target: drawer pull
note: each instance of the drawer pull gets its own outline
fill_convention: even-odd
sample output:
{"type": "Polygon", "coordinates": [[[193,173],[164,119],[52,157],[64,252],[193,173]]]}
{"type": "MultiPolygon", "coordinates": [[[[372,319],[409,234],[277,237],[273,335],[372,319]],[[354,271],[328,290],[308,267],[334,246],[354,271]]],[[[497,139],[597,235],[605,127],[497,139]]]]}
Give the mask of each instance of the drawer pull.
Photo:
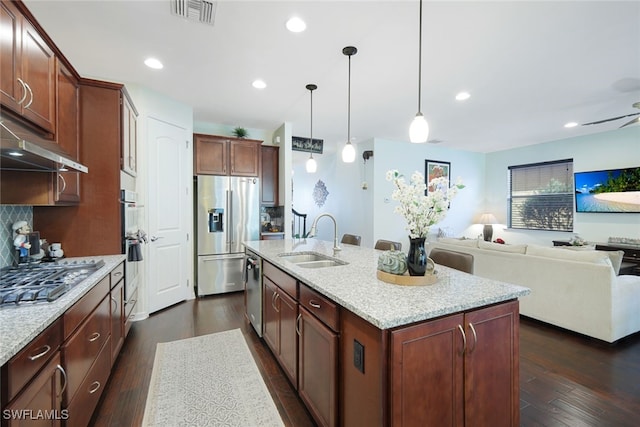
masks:
{"type": "Polygon", "coordinates": [[[118,271],[116,272],[114,272],[113,275],[116,276],[121,276],[122,274],[122,272],[118,271]]]}
{"type": "Polygon", "coordinates": [[[115,308],[112,312],[112,314],[115,314],[117,311],[118,307],[118,303],[116,299],[112,296],[111,299],[114,304],[115,302],[115,308]]]}
{"type": "Polygon", "coordinates": [[[66,372],[62,366],[58,364],[56,367],[56,369],[60,371],[64,380],[64,383],[58,395],[59,398],[65,390],[67,386],[68,381],[66,372]]]}
{"type": "Polygon", "coordinates": [[[309,303],[310,306],[314,308],[319,309],[321,308],[321,305],[320,304],[315,302],[312,300],[310,300],[309,303]]]}
{"type": "Polygon", "coordinates": [[[89,394],[91,394],[95,393],[99,389],[101,385],[100,382],[96,381],[95,381],[91,384],[92,388],[88,390],[89,392],[89,394]]]}
{"type": "Polygon", "coordinates": [[[99,332],[95,332],[90,336],[88,340],[89,342],[93,342],[99,339],[101,335],[99,332]]]}
{"type": "Polygon", "coordinates": [[[301,312],[297,317],[296,320],[295,329],[298,336],[301,336],[302,334],[300,327],[301,316],[301,312]]]}
{"type": "Polygon", "coordinates": [[[44,345],[46,346],[42,347],[42,351],[41,352],[37,354],[32,356],[28,356],[28,357],[30,361],[34,361],[42,357],[48,353],[51,349],[52,348],[48,345],[44,345]]]}

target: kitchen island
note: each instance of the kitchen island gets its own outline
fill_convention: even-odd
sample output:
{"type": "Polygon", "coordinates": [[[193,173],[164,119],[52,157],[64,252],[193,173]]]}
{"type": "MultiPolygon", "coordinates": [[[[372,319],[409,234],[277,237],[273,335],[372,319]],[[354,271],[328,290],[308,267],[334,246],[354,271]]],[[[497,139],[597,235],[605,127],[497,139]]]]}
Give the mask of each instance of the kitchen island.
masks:
{"type": "Polygon", "coordinates": [[[263,259],[264,339],[319,425],[471,425],[516,426],[519,422],[519,380],[518,371],[519,339],[518,298],[529,294],[527,288],[478,277],[437,265],[437,283],[424,286],[399,286],[378,280],[376,274],[378,257],[382,251],[350,245],[342,245],[342,250],[334,254],[332,242],[304,240],[245,241],[245,247],[263,259]],[[307,268],[289,261],[282,254],[311,253],[328,256],[346,264],[320,268],[307,268]]]}

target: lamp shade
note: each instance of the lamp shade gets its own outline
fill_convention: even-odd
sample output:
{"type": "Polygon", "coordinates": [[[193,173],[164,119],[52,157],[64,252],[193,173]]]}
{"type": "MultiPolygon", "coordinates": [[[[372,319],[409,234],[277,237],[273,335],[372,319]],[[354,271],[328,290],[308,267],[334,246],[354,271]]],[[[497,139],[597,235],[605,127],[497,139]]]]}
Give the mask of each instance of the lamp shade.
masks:
{"type": "Polygon", "coordinates": [[[429,126],[427,122],[422,113],[417,113],[410,126],[409,132],[410,142],[415,143],[423,143],[427,142],[428,137],[429,133],[429,126]]]}
{"type": "Polygon", "coordinates": [[[342,151],[342,158],[343,162],[348,163],[352,163],[355,161],[356,153],[355,149],[351,142],[347,142],[342,151]]]}
{"type": "Polygon", "coordinates": [[[485,225],[498,223],[498,221],[496,217],[491,213],[483,213],[480,217],[478,221],[479,224],[483,224],[485,225]]]}
{"type": "Polygon", "coordinates": [[[312,154],[306,162],[306,169],[307,173],[315,173],[317,170],[317,162],[313,157],[312,154]]]}

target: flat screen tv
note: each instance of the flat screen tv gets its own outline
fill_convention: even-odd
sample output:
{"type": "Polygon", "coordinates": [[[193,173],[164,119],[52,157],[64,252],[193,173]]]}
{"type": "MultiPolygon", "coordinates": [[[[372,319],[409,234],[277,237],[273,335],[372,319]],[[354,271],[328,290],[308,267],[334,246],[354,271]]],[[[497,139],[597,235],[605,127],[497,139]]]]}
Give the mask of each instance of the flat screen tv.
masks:
{"type": "Polygon", "coordinates": [[[640,213],[640,167],[633,168],[615,169],[597,171],[579,172],[574,173],[576,208],[576,212],[621,213],[640,213]]]}

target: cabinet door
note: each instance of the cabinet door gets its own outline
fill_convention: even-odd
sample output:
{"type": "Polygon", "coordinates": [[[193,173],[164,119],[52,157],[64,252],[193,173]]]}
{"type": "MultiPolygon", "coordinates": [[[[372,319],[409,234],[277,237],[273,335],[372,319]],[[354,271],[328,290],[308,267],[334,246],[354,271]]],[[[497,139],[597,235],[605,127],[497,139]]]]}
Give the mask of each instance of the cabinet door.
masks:
{"type": "Polygon", "coordinates": [[[56,78],[55,65],[56,59],[53,52],[33,26],[26,20],[22,18],[22,68],[21,73],[22,79],[27,87],[29,94],[22,105],[24,117],[50,133],[55,133],[55,98],[56,78]]]}
{"type": "Polygon", "coordinates": [[[13,3],[3,1],[0,5],[0,27],[2,31],[0,55],[0,74],[2,77],[0,80],[0,98],[3,107],[6,107],[18,113],[22,112],[19,101],[25,96],[29,96],[26,88],[21,85],[18,79],[22,76],[20,74],[21,54],[21,15],[13,3]]]}
{"type": "Polygon", "coordinates": [[[298,392],[319,426],[337,426],[338,401],[337,396],[337,379],[338,335],[325,326],[304,308],[300,306],[299,366],[298,392]]]}
{"type": "Polygon", "coordinates": [[[281,365],[289,378],[294,388],[297,388],[298,370],[297,372],[298,350],[298,344],[296,328],[296,324],[298,313],[298,306],[297,302],[283,291],[279,289],[276,305],[279,311],[280,319],[280,359],[281,365]]]}
{"type": "Polygon", "coordinates": [[[508,426],[519,426],[519,308],[517,300],[467,313],[465,317],[465,329],[467,340],[467,349],[465,363],[465,425],[508,426]]]}
{"type": "Polygon", "coordinates": [[[463,335],[458,326],[463,324],[464,316],[460,314],[446,317],[393,331],[391,335],[391,414],[393,426],[462,426],[464,422],[463,371],[463,358],[462,354],[464,347],[463,335]]]}
{"type": "Polygon", "coordinates": [[[64,372],[60,364],[60,352],[56,353],[45,367],[17,397],[3,409],[3,415],[7,410],[10,415],[14,411],[19,411],[13,413],[23,413],[22,420],[18,417],[6,419],[7,427],[28,426],[60,426],[63,418],[66,418],[67,411],[62,412],[62,388],[64,385],[64,372]],[[39,419],[31,419],[31,417],[36,417],[40,412],[44,416],[39,419]],[[46,415],[51,419],[46,419],[46,415]]]}
{"type": "MultiPolygon", "coordinates": [[[[57,115],[56,140],[61,149],[67,153],[75,160],[79,160],[79,88],[77,79],[61,62],[57,60],[57,115]]],[[[80,173],[70,172],[59,172],[53,174],[54,203],[59,204],[74,204],[80,202],[80,173]]]]}
{"type": "Polygon", "coordinates": [[[261,182],[261,204],[267,206],[274,206],[278,205],[278,190],[279,182],[278,178],[279,164],[279,147],[275,146],[261,146],[261,172],[260,176],[261,182]]]}
{"type": "Polygon", "coordinates": [[[229,139],[222,137],[194,134],[195,147],[194,166],[195,174],[212,175],[227,175],[228,171],[227,167],[228,163],[228,147],[229,139]]]}
{"type": "Polygon", "coordinates": [[[278,293],[277,288],[268,278],[263,276],[263,338],[275,356],[279,354],[279,339],[280,333],[279,314],[276,307],[275,299],[278,293]]]}
{"type": "Polygon", "coordinates": [[[137,174],[137,113],[126,91],[123,88],[122,105],[122,158],[121,160],[122,170],[128,174],[135,177],[137,174]]]}
{"type": "Polygon", "coordinates": [[[245,140],[239,139],[237,140],[230,140],[229,146],[230,154],[230,170],[229,174],[233,176],[246,176],[257,177],[259,176],[260,154],[260,147],[261,141],[251,140],[245,140]]]}
{"type": "Polygon", "coordinates": [[[111,291],[110,297],[111,301],[111,366],[113,366],[122,346],[124,342],[124,280],[120,280],[116,286],[111,291]]]}

